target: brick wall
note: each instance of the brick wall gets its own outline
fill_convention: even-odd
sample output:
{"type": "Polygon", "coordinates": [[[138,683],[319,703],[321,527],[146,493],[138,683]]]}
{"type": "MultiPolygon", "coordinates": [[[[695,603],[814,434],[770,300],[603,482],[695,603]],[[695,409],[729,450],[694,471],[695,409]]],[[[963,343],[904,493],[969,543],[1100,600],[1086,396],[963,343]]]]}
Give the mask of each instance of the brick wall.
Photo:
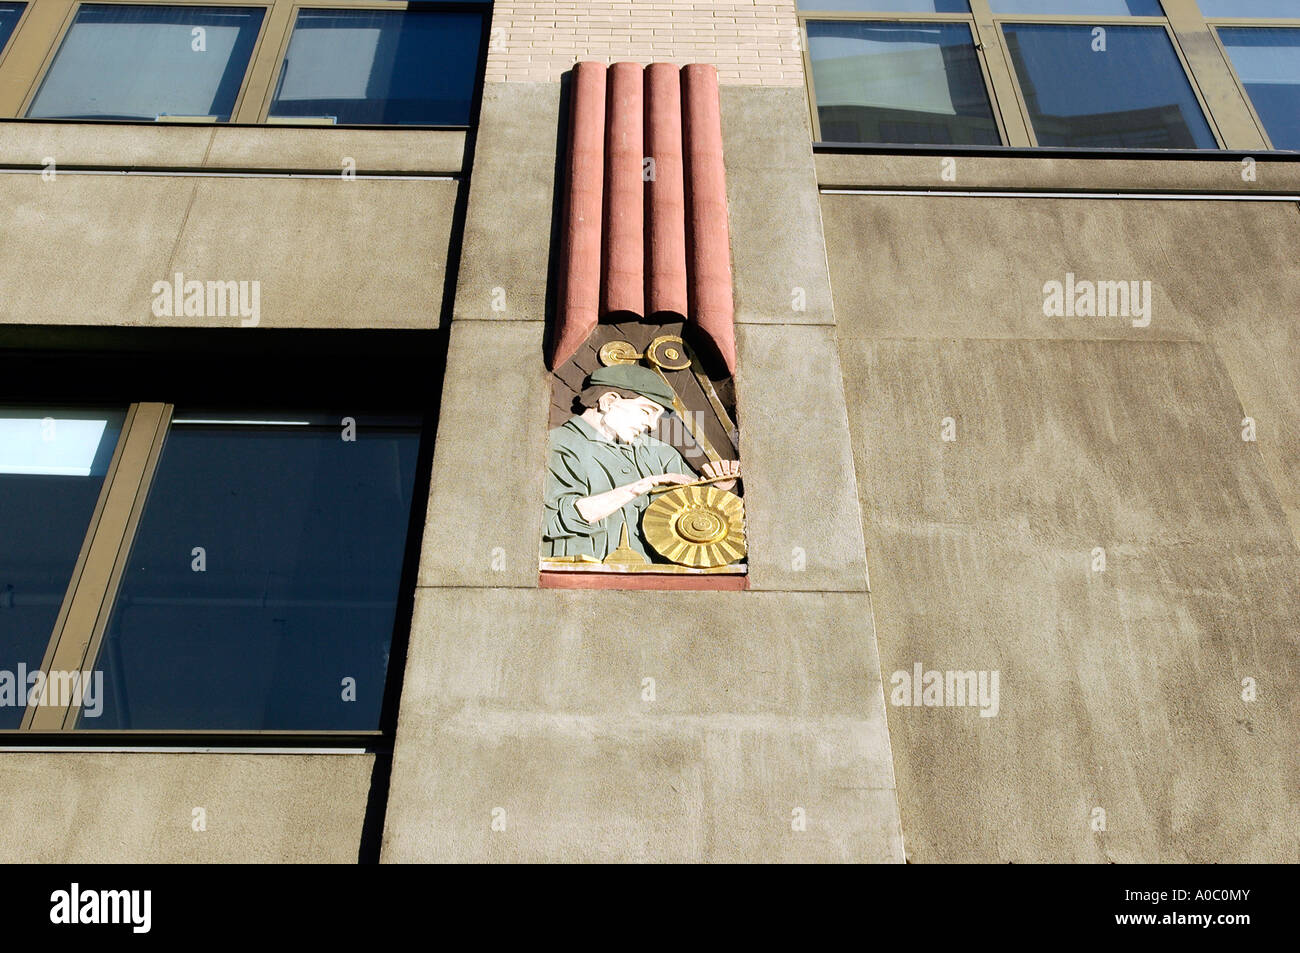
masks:
{"type": "Polygon", "coordinates": [[[717,65],[720,83],[738,85],[803,86],[803,70],[794,0],[652,0],[606,0],[599,2],[540,0],[496,0],[485,76],[487,82],[554,82],[578,60],[685,63],[706,62],[717,65]]]}

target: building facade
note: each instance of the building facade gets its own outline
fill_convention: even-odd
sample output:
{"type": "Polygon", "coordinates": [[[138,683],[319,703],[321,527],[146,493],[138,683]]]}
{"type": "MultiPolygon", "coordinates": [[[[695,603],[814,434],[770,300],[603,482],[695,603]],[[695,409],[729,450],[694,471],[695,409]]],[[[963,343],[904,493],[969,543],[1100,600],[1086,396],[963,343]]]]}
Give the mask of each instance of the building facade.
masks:
{"type": "Polygon", "coordinates": [[[1207,862],[1300,860],[1300,384],[1300,4],[1286,0],[833,0],[477,3],[25,0],[0,4],[0,306],[0,853],[7,861],[362,862],[494,861],[1207,862]],[[641,361],[665,333],[700,359],[649,363],[669,385],[665,419],[716,411],[705,437],[739,473],[692,470],[743,499],[743,540],[707,567],[670,572],[627,517],[635,560],[547,563],[548,448],[615,339],[641,361]]]}

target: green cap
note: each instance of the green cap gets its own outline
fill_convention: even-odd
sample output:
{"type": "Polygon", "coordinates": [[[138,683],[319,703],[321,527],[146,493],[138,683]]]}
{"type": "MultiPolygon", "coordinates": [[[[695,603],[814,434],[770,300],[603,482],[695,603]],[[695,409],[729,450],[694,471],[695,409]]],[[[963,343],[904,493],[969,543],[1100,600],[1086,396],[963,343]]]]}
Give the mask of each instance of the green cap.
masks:
{"type": "Polygon", "coordinates": [[[673,411],[673,402],[674,392],[664,379],[655,371],[644,366],[629,364],[615,364],[595,370],[587,379],[587,386],[607,386],[620,390],[632,391],[659,404],[669,411],[673,411]]]}

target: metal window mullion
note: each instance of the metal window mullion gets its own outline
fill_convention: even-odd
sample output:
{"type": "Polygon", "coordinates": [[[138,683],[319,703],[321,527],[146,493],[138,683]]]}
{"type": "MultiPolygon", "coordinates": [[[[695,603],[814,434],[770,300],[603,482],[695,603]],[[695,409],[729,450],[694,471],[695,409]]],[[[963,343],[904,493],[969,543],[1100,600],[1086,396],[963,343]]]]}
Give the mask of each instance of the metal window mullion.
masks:
{"type": "Polygon", "coordinates": [[[281,0],[271,5],[264,20],[258,42],[254,50],[237,105],[231,116],[231,121],[241,123],[259,123],[264,121],[264,115],[269,106],[269,97],[288,43],[295,12],[295,3],[281,0]]]}
{"type": "Polygon", "coordinates": [[[980,49],[991,90],[991,100],[1003,127],[1007,146],[1025,148],[1035,146],[1030,119],[1013,70],[1003,34],[995,21],[988,0],[969,0],[973,16],[974,37],[980,49]]]}
{"type": "Polygon", "coordinates": [[[20,118],[29,93],[40,79],[67,24],[71,19],[75,0],[28,0],[28,6],[9,41],[0,65],[0,118],[20,118]]]}
{"type": "Polygon", "coordinates": [[[1249,152],[1268,148],[1262,129],[1256,122],[1246,94],[1239,86],[1228,59],[1206,21],[1201,15],[1196,0],[1161,0],[1168,22],[1169,31],[1177,54],[1184,64],[1195,94],[1202,104],[1208,120],[1220,139],[1223,147],[1228,150],[1249,152]]]}
{"type": "MultiPolygon", "coordinates": [[[[130,549],[172,412],[171,404],[139,403],[131,406],[96,510],[97,518],[88,531],[76,577],[72,581],[44,662],[46,672],[81,672],[94,664],[112,606],[113,599],[130,549]]],[[[25,731],[58,730],[74,727],[78,708],[72,700],[65,706],[39,704],[27,709],[21,726],[25,731]]]]}

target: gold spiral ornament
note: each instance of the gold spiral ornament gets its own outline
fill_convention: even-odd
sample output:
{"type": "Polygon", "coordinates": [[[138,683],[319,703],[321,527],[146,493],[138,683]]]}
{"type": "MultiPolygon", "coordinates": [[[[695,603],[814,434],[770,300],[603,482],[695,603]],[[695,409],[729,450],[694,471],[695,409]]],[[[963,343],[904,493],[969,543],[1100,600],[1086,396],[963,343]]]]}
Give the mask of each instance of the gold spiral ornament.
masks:
{"type": "Polygon", "coordinates": [[[642,528],[645,538],[656,551],[673,563],[694,568],[714,568],[734,564],[746,554],[743,501],[736,494],[705,485],[679,488],[663,493],[648,506],[642,518],[642,528]]]}
{"type": "Polygon", "coordinates": [[[672,335],[664,335],[654,339],[647,347],[645,355],[648,361],[664,370],[683,370],[691,367],[691,358],[685,347],[683,340],[680,336],[672,335]]]}

